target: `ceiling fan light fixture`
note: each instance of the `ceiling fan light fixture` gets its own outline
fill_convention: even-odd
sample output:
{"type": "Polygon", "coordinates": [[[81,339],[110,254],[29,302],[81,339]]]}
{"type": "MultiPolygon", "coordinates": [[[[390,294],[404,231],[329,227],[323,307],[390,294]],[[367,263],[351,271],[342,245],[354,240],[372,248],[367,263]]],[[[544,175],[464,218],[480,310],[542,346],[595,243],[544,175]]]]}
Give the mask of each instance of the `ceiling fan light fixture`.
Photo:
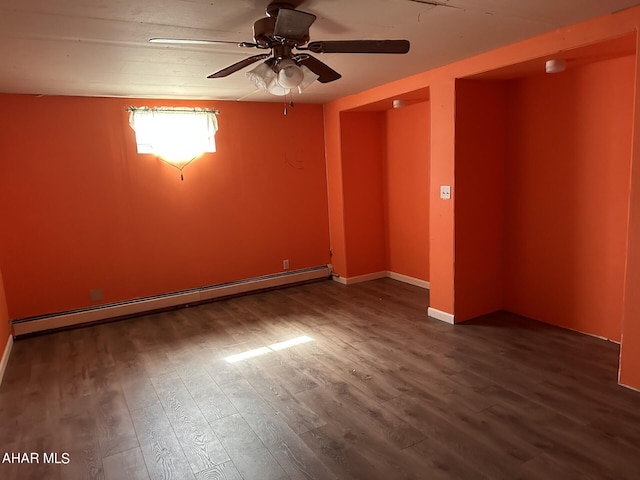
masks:
{"type": "Polygon", "coordinates": [[[256,88],[262,91],[268,91],[271,84],[276,81],[276,75],[268,64],[264,63],[261,63],[253,69],[246,73],[247,78],[255,84],[256,88]]]}
{"type": "Polygon", "coordinates": [[[277,75],[268,63],[260,63],[257,67],[246,73],[247,78],[252,81],[258,90],[268,92],[271,94],[279,96],[283,96],[288,94],[290,90],[279,85],[277,75]]]}
{"type": "Polygon", "coordinates": [[[292,59],[284,59],[279,62],[278,83],[280,86],[286,89],[292,89],[297,87],[304,81],[304,72],[292,59]]]}
{"type": "Polygon", "coordinates": [[[288,89],[284,88],[277,83],[277,81],[274,81],[269,87],[267,91],[271,94],[273,95],[280,96],[285,96],[289,94],[290,93],[290,89],[288,89]]]}
{"type": "Polygon", "coordinates": [[[292,73],[291,66],[287,63],[283,69],[281,65],[280,72],[276,74],[268,63],[261,63],[253,69],[246,73],[247,78],[261,91],[265,91],[277,96],[284,96],[289,94],[294,89],[300,93],[318,79],[317,75],[304,65],[299,66],[292,60],[287,59],[280,62],[291,62],[295,68],[292,73]],[[285,80],[281,80],[282,71],[286,69],[290,70],[284,74],[285,80]],[[290,79],[291,83],[287,83],[290,79]]]}
{"type": "Polygon", "coordinates": [[[319,76],[304,65],[299,66],[303,73],[303,79],[301,83],[297,87],[298,93],[300,93],[311,85],[318,80],[319,76]]]}

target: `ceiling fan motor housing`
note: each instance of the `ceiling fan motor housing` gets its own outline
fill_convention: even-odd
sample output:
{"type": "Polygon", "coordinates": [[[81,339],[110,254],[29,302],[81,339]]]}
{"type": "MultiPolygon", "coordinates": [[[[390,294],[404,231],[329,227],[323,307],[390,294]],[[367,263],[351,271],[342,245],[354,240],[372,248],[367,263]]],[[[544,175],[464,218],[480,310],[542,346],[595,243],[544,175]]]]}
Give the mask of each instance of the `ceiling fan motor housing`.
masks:
{"type": "Polygon", "coordinates": [[[273,33],[276,21],[276,17],[266,17],[258,20],[254,23],[253,28],[253,37],[255,42],[261,47],[266,48],[270,48],[271,44],[273,41],[273,33]]]}
{"type": "MultiPolygon", "coordinates": [[[[253,26],[253,34],[254,42],[262,48],[273,48],[274,45],[282,44],[282,41],[274,36],[274,32],[277,20],[277,13],[273,11],[272,16],[262,18],[256,21],[253,26]]],[[[298,46],[306,44],[310,38],[308,31],[299,39],[287,38],[285,42],[291,46],[298,46]]]]}

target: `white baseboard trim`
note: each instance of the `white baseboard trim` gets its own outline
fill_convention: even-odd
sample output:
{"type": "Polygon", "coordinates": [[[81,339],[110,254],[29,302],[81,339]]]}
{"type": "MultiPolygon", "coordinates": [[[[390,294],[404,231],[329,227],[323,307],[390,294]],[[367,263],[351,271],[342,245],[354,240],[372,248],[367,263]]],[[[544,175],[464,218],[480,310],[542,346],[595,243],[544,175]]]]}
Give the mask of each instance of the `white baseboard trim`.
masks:
{"type": "Polygon", "coordinates": [[[343,285],[347,285],[347,279],[338,275],[332,275],[332,280],[339,283],[343,285]]]}
{"type": "Polygon", "coordinates": [[[436,309],[429,306],[427,311],[428,317],[445,322],[451,324],[455,324],[455,315],[442,311],[436,309]]]}
{"type": "Polygon", "coordinates": [[[430,289],[430,282],[416,278],[394,272],[388,271],[387,273],[387,277],[398,281],[420,287],[426,289],[430,289]]]}
{"type": "Polygon", "coordinates": [[[2,383],[3,377],[8,363],[13,344],[13,336],[10,334],[6,344],[2,358],[0,362],[0,386],[2,383]]]}
{"type": "Polygon", "coordinates": [[[565,329],[578,333],[593,337],[599,339],[611,342],[619,345],[622,343],[619,341],[613,340],[609,338],[595,334],[571,328],[553,323],[551,324],[565,329]]]}
{"type": "Polygon", "coordinates": [[[377,272],[358,276],[350,277],[335,276],[332,278],[336,281],[345,285],[349,285],[359,283],[375,280],[387,277],[387,271],[377,272]]]}
{"type": "Polygon", "coordinates": [[[629,389],[633,391],[638,392],[640,393],[640,389],[638,388],[627,385],[626,384],[618,383],[619,386],[629,389]]]}
{"type": "Polygon", "coordinates": [[[333,275],[333,280],[342,284],[345,285],[355,284],[383,278],[389,278],[426,289],[430,289],[430,282],[394,272],[386,271],[382,271],[369,274],[351,277],[344,277],[337,275],[333,275]]]}
{"type": "Polygon", "coordinates": [[[13,322],[14,334],[17,336],[121,317],[174,307],[208,301],[218,298],[226,297],[255,291],[324,278],[328,278],[330,270],[327,266],[323,266],[254,278],[172,294],[146,298],[80,310],[15,321],[13,322]]]}

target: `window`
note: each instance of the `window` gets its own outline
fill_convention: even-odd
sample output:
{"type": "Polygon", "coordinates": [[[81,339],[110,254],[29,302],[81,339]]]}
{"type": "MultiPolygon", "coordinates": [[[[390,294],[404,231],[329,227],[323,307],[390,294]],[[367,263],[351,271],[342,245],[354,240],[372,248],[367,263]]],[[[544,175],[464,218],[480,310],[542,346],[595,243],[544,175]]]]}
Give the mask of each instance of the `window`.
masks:
{"type": "Polygon", "coordinates": [[[206,152],[215,152],[215,134],[218,127],[216,115],[217,111],[203,108],[165,107],[152,108],[146,107],[136,108],[132,107],[128,109],[130,113],[129,122],[135,133],[138,153],[150,153],[156,155],[182,172],[183,168],[200,155],[206,152]]]}

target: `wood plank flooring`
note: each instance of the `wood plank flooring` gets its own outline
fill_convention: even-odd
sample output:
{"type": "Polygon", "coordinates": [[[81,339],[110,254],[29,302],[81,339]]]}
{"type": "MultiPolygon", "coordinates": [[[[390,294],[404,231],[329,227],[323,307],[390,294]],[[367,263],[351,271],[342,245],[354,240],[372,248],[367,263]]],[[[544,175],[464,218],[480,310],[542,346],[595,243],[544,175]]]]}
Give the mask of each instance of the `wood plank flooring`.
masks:
{"type": "Polygon", "coordinates": [[[347,287],[334,282],[321,282],[227,300],[201,306],[16,341],[0,392],[0,456],[7,452],[39,452],[39,464],[0,463],[1,479],[263,479],[640,479],[640,394],[616,385],[619,348],[615,344],[501,312],[457,326],[427,319],[428,291],[385,279],[347,287]],[[42,463],[44,453],[69,453],[69,464],[42,463]],[[263,347],[307,335],[312,341],[281,349],[263,347]],[[264,353],[230,364],[224,357],[260,349],[264,353]]]}

